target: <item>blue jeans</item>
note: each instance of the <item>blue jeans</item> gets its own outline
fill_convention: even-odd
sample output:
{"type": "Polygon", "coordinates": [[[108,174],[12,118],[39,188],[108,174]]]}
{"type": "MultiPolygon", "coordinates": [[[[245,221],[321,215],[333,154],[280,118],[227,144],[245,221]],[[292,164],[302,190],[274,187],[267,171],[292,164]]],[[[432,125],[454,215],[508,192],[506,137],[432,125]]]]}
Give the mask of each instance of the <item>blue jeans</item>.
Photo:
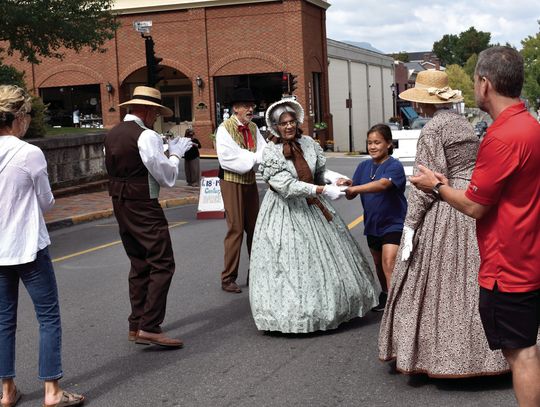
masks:
{"type": "Polygon", "coordinates": [[[57,285],[51,260],[47,247],[37,253],[37,257],[33,262],[19,265],[7,266],[0,266],[0,379],[15,377],[15,339],[17,323],[17,313],[19,278],[23,282],[33,302],[39,325],[40,338],[39,361],[39,380],[56,380],[63,376],[61,361],[61,325],[57,285]]]}

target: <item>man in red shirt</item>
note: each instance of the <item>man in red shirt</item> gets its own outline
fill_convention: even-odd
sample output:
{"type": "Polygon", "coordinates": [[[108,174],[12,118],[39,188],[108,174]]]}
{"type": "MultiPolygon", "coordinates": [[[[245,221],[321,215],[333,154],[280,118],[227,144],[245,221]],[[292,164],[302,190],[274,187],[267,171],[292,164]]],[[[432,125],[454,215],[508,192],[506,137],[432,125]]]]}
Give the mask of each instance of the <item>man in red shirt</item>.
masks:
{"type": "Polygon", "coordinates": [[[471,181],[466,191],[452,188],[443,174],[434,173],[425,167],[419,166],[420,173],[410,178],[414,185],[425,192],[435,194],[455,208],[477,220],[477,235],[481,258],[479,275],[480,291],[480,314],[490,349],[501,349],[512,369],[514,389],[520,406],[540,407],[540,351],[537,345],[538,330],[540,323],[540,124],[527,112],[524,104],[519,100],[524,78],[523,59],[517,51],[508,47],[491,47],[480,53],[474,76],[475,99],[480,108],[490,114],[494,121],[481,144],[471,181]]]}

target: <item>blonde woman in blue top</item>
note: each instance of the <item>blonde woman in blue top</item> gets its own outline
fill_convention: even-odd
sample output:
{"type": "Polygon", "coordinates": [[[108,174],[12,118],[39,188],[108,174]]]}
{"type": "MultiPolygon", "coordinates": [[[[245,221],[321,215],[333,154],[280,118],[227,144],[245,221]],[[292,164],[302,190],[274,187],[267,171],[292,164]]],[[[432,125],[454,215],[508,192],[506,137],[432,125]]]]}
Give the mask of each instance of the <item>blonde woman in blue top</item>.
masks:
{"type": "Polygon", "coordinates": [[[360,163],[353,176],[352,185],[346,192],[347,199],[352,199],[360,195],[364,211],[364,230],[381,285],[383,290],[379,298],[379,305],[375,307],[373,311],[384,311],[388,290],[401,238],[407,207],[405,195],[406,180],[403,165],[391,156],[393,148],[391,131],[389,127],[383,124],[378,124],[369,129],[367,136],[367,149],[371,159],[360,163]]]}

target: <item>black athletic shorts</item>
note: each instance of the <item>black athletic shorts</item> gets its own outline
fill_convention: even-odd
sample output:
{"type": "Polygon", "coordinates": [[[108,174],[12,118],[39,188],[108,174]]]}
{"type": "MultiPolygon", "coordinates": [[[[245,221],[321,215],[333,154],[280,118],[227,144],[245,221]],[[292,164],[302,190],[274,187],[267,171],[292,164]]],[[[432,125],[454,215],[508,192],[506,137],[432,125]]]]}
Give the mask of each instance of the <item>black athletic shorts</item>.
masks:
{"type": "Polygon", "coordinates": [[[540,290],[523,293],[514,293],[500,292],[495,284],[494,290],[490,290],[480,287],[479,309],[482,322],[489,346],[491,350],[502,349],[513,349],[526,348],[535,345],[537,342],[538,331],[540,324],[540,290]]]}
{"type": "Polygon", "coordinates": [[[385,244],[389,244],[400,245],[402,234],[402,232],[391,232],[382,236],[378,236],[366,235],[369,248],[375,251],[382,251],[382,246],[385,244]]]}

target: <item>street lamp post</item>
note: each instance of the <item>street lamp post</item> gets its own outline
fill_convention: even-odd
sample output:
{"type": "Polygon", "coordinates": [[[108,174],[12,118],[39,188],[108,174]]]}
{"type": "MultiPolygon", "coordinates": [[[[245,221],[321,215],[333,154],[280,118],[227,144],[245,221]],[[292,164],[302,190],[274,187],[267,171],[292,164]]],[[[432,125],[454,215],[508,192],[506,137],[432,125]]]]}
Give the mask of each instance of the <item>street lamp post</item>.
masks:
{"type": "Polygon", "coordinates": [[[393,112],[393,117],[396,117],[396,92],[395,94],[396,88],[396,86],[393,82],[390,86],[392,93],[393,112]]]}

